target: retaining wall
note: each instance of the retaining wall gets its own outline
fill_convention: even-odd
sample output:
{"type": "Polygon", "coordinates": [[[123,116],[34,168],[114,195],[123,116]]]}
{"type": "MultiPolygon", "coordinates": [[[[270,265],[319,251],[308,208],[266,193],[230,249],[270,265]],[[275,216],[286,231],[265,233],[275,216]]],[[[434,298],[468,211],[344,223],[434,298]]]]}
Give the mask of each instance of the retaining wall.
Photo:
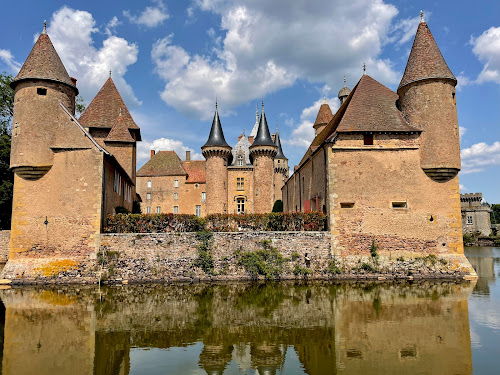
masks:
{"type": "Polygon", "coordinates": [[[0,263],[6,263],[8,259],[9,254],[10,242],[10,230],[0,230],[0,263]]]}

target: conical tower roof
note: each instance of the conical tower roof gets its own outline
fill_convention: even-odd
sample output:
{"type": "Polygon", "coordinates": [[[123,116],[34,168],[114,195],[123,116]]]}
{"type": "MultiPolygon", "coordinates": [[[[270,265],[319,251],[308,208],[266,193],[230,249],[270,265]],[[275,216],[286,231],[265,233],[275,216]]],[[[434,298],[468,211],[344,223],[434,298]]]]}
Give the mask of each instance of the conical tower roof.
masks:
{"type": "Polygon", "coordinates": [[[214,116],[210,133],[207,141],[202,147],[216,146],[223,147],[231,147],[227,143],[224,136],[219,116],[217,106],[216,104],[216,110],[214,116]]]}
{"type": "Polygon", "coordinates": [[[266,116],[265,115],[264,108],[262,108],[262,112],[260,117],[258,131],[253,143],[252,146],[274,146],[274,143],[271,137],[267,122],[266,116]]]}
{"type": "Polygon", "coordinates": [[[136,139],[141,141],[140,129],[133,119],[127,107],[113,81],[110,76],[79,118],[79,122],[84,126],[88,128],[112,128],[116,122],[121,110],[122,120],[126,127],[136,132],[136,139]]]}
{"type": "Polygon", "coordinates": [[[44,27],[44,31],[40,35],[18,74],[10,85],[14,89],[18,82],[29,79],[42,80],[48,80],[63,83],[71,87],[78,95],[78,90],[70,78],[44,27]]]}
{"type": "Polygon", "coordinates": [[[275,141],[274,143],[276,147],[277,145],[277,153],[275,157],[275,159],[283,159],[287,160],[287,159],[284,154],[282,148],[279,133],[277,129],[276,128],[275,141]]]}
{"type": "Polygon", "coordinates": [[[326,98],[323,103],[322,103],[318,112],[318,114],[314,124],[313,127],[316,127],[320,125],[324,125],[328,124],[333,117],[332,111],[331,110],[326,100],[326,98]]]}
{"type": "Polygon", "coordinates": [[[128,129],[125,123],[124,118],[121,113],[120,113],[116,121],[108,135],[105,139],[106,142],[135,142],[128,129]]]}
{"type": "Polygon", "coordinates": [[[441,53],[426,22],[422,20],[418,27],[403,77],[398,87],[398,90],[410,83],[426,79],[435,78],[447,79],[457,82],[456,78],[451,71],[441,53]]]}

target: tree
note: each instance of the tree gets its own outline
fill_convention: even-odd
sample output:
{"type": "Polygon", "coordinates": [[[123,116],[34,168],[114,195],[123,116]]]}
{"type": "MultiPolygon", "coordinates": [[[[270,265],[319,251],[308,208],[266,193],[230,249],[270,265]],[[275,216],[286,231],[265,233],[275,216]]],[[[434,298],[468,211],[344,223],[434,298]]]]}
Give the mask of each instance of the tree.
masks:
{"type": "Polygon", "coordinates": [[[500,204],[492,204],[491,207],[492,212],[491,213],[491,223],[494,224],[500,224],[500,204]]]}
{"type": "Polygon", "coordinates": [[[78,116],[82,114],[86,108],[86,105],[82,96],[81,95],[77,95],[75,103],[76,113],[78,116]]]}
{"type": "Polygon", "coordinates": [[[10,83],[14,80],[14,76],[5,74],[0,74],[0,229],[10,229],[10,225],[12,208],[13,182],[13,173],[9,170],[10,162],[11,138],[11,125],[14,109],[14,90],[10,87],[10,83]]]}
{"type": "Polygon", "coordinates": [[[283,204],[282,200],[276,200],[273,207],[272,212],[283,212],[283,204]]]}

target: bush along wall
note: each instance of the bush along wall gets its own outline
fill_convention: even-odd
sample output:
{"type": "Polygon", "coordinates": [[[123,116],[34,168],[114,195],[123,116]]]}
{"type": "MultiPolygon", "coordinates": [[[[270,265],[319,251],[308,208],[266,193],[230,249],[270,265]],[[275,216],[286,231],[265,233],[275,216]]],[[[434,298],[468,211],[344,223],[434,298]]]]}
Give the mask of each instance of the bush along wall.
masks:
{"type": "Polygon", "coordinates": [[[326,215],[319,212],[311,212],[309,213],[274,213],[241,215],[215,214],[209,215],[205,218],[200,218],[194,215],[172,214],[118,214],[108,216],[104,232],[109,233],[151,233],[174,232],[200,232],[204,231],[221,232],[260,231],[325,231],[327,227],[326,215]]]}

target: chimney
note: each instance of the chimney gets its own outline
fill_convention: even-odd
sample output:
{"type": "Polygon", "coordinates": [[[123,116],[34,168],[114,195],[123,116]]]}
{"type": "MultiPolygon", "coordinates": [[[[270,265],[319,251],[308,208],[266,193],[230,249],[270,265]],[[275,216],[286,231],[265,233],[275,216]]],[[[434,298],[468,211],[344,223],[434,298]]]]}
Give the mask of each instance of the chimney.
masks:
{"type": "Polygon", "coordinates": [[[190,151],[186,151],[186,159],[185,157],[186,161],[186,162],[190,162],[190,151]]]}
{"type": "Polygon", "coordinates": [[[254,138],[255,137],[252,136],[248,137],[248,140],[250,144],[253,144],[254,140],[254,138]]]}
{"type": "Polygon", "coordinates": [[[152,159],[155,154],[155,150],[152,149],[151,152],[151,157],[152,159]]]}
{"type": "Polygon", "coordinates": [[[75,86],[76,86],[77,80],[76,78],[72,77],[70,77],[70,79],[75,86]]]}
{"type": "Polygon", "coordinates": [[[242,134],[238,137],[238,141],[240,141],[244,136],[244,134],[242,134]]]}

